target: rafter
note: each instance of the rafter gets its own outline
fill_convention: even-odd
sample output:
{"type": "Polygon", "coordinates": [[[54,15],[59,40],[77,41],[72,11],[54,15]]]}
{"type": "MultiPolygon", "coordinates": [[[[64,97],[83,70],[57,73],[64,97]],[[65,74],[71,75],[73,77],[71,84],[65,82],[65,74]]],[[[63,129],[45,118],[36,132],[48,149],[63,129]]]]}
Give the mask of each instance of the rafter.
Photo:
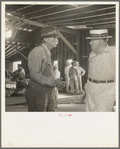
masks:
{"type": "Polygon", "coordinates": [[[55,24],[56,25],[60,23],[62,23],[62,24],[66,22],[72,22],[70,21],[81,20],[79,19],[83,20],[93,18],[103,16],[101,17],[114,14],[115,16],[115,12],[111,12],[109,13],[105,13],[94,15],[91,16],[91,15],[84,17],[74,18],[72,19],[62,20],[50,22],[47,23],[50,25],[55,24]]]}
{"type": "Polygon", "coordinates": [[[101,22],[110,21],[108,20],[113,21],[115,21],[116,18],[114,17],[109,17],[111,18],[106,17],[106,18],[99,19],[95,20],[97,19],[92,20],[90,19],[91,20],[86,19],[83,21],[76,22],[72,22],[60,24],[58,25],[63,26],[77,26],[78,24],[78,26],[82,25],[86,25],[87,27],[88,23],[94,23],[99,22],[97,23],[101,22]]]}
{"type": "Polygon", "coordinates": [[[8,45],[5,49],[6,50],[10,48],[11,46],[12,45],[8,45]]]}
{"type": "Polygon", "coordinates": [[[74,48],[67,40],[58,30],[58,33],[60,37],[71,50],[78,56],[78,53],[74,48]]]}
{"type": "MultiPolygon", "coordinates": [[[[16,48],[14,47],[12,47],[9,51],[5,52],[5,56],[7,56],[11,54],[15,51],[16,48]]],[[[22,47],[20,46],[16,49],[20,49],[22,47]]]]}
{"type": "MultiPolygon", "coordinates": [[[[41,18],[41,17],[50,16],[50,15],[59,14],[64,12],[69,12],[69,11],[77,10],[78,9],[84,8],[90,6],[90,5],[85,5],[77,8],[71,8],[66,10],[61,10],[62,11],[54,12],[54,13],[45,14],[40,16],[31,17],[27,19],[35,19],[35,18],[41,18]]],[[[92,5],[92,4],[91,4],[92,5]]]]}
{"type": "Polygon", "coordinates": [[[23,7],[10,12],[8,13],[14,13],[21,10],[34,6],[32,5],[28,5],[30,6],[23,7]]]}
{"type": "Polygon", "coordinates": [[[18,44],[17,42],[13,43],[15,42],[11,41],[8,43],[7,44],[7,40],[5,44],[7,45],[14,46],[24,46],[29,47],[30,45],[30,43],[22,43],[18,44]]]}
{"type": "Polygon", "coordinates": [[[99,25],[93,26],[93,29],[102,29],[100,28],[104,29],[108,28],[106,29],[111,28],[115,28],[115,24],[106,24],[104,25],[99,25]]]}
{"type": "MultiPolygon", "coordinates": [[[[95,9],[94,11],[94,9],[89,11],[81,12],[73,14],[65,15],[63,15],[51,18],[50,17],[46,19],[42,19],[42,22],[45,22],[49,20],[53,22],[52,20],[54,20],[59,19],[59,20],[63,18],[70,17],[77,18],[75,17],[80,17],[86,14],[94,13],[95,14],[97,12],[111,9],[115,8],[115,6],[111,6],[113,7],[101,8],[102,9],[98,8],[100,9],[95,9]]],[[[92,7],[91,5],[90,7],[92,7]]]]}
{"type": "Polygon", "coordinates": [[[29,14],[30,14],[43,11],[46,10],[59,6],[60,5],[56,5],[54,6],[53,6],[45,8],[35,11],[27,13],[26,12],[23,16],[22,14],[23,17],[29,14]]]}
{"type": "Polygon", "coordinates": [[[9,50],[5,50],[5,56],[7,54],[15,48],[13,47],[12,46],[9,50]]]}
{"type": "Polygon", "coordinates": [[[26,48],[25,47],[19,46],[20,47],[15,48],[17,47],[13,47],[13,49],[4,55],[6,56],[6,57],[13,53],[16,49],[19,50],[22,48],[26,48]]]}
{"type": "MultiPolygon", "coordinates": [[[[6,56],[6,60],[7,59],[16,54],[17,53],[16,49],[12,52],[14,53],[9,54],[11,55],[6,56]]],[[[19,51],[23,50],[25,47],[24,47],[19,50],[19,51]]]]}
{"type": "MultiPolygon", "coordinates": [[[[42,27],[49,26],[48,24],[41,23],[34,21],[28,20],[30,19],[21,18],[17,16],[11,15],[13,16],[9,15],[11,16],[7,16],[7,15],[5,16],[13,20],[20,21],[20,22],[30,24],[38,27],[42,27]]],[[[63,32],[72,33],[76,34],[78,32],[70,29],[62,28],[59,27],[59,30],[62,30],[63,32]]]]}
{"type": "Polygon", "coordinates": [[[23,18],[24,17],[20,17],[13,15],[8,15],[6,14],[5,16],[10,19],[16,21],[25,23],[33,25],[40,27],[45,27],[45,24],[43,23],[38,22],[27,19],[23,18]]]}

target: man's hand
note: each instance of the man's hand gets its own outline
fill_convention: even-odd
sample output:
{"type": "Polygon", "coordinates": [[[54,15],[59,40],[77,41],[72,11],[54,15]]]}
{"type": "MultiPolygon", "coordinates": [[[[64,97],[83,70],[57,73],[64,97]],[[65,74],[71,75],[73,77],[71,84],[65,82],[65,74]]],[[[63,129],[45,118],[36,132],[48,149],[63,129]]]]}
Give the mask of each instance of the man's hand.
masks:
{"type": "Polygon", "coordinates": [[[63,79],[59,78],[55,80],[56,86],[58,88],[64,87],[65,86],[65,82],[61,80],[63,79]]]}

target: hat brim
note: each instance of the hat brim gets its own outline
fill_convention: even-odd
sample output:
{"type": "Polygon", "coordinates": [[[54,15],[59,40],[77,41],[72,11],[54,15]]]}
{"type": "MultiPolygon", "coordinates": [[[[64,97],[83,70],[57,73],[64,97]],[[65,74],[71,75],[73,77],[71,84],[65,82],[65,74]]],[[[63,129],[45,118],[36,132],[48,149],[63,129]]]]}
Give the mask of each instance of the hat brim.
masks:
{"type": "Polygon", "coordinates": [[[106,39],[104,38],[108,39],[106,38],[112,38],[112,36],[108,36],[106,37],[86,37],[86,39],[106,39]]]}
{"type": "Polygon", "coordinates": [[[51,37],[55,38],[58,38],[59,36],[60,35],[53,34],[49,34],[47,35],[41,36],[42,39],[47,38],[53,38],[51,37]]]}

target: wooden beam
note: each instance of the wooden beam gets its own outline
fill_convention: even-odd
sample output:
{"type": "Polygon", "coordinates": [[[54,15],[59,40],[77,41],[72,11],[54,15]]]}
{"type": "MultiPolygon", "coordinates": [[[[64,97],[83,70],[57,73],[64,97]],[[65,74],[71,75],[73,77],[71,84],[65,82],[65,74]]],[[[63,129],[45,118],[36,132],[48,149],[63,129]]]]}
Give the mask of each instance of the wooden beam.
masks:
{"type": "MultiPolygon", "coordinates": [[[[44,27],[49,26],[51,25],[41,23],[34,21],[29,20],[24,18],[21,18],[17,16],[11,15],[10,16],[8,15],[5,16],[8,17],[11,19],[16,21],[20,21],[20,23],[18,22],[18,24],[19,26],[22,22],[24,24],[25,23],[39,27],[44,27]]],[[[62,27],[62,28],[54,26],[55,27],[60,31],[66,32],[69,33],[77,34],[79,32],[72,30],[74,29],[69,29],[62,27]]],[[[17,26],[17,25],[16,24],[16,26],[17,26]]]]}
{"type": "Polygon", "coordinates": [[[12,42],[15,37],[18,31],[18,29],[17,29],[12,37],[11,41],[12,39],[12,42]]]}
{"type": "Polygon", "coordinates": [[[56,6],[52,6],[45,8],[34,11],[28,12],[30,13],[25,13],[23,16],[29,15],[30,14],[39,12],[53,8],[58,6],[60,5],[54,5],[56,6]]]}
{"type": "MultiPolygon", "coordinates": [[[[8,55],[6,55],[6,59],[7,59],[17,53],[16,49],[14,50],[8,55]]],[[[24,49],[26,47],[24,47],[20,49],[20,51],[24,49]]]]}
{"type": "Polygon", "coordinates": [[[6,13],[5,17],[10,19],[13,20],[20,22],[22,22],[28,24],[29,24],[40,27],[45,27],[45,24],[43,23],[38,22],[27,19],[23,18],[24,17],[20,17],[13,15],[7,15],[6,13]]]}
{"type": "Polygon", "coordinates": [[[74,34],[78,34],[78,31],[73,29],[70,29],[66,27],[60,27],[52,26],[54,27],[59,31],[70,33],[74,34]]]}
{"type": "Polygon", "coordinates": [[[26,60],[28,60],[27,57],[24,56],[20,51],[16,50],[19,54],[23,56],[26,60]]]}
{"type": "Polygon", "coordinates": [[[58,33],[60,37],[66,44],[78,57],[78,53],[74,48],[67,40],[58,30],[58,33]]]}
{"type": "Polygon", "coordinates": [[[96,15],[96,14],[95,15],[90,15],[86,17],[85,15],[84,17],[82,16],[83,17],[73,18],[73,19],[59,20],[59,21],[48,22],[49,25],[53,25],[54,24],[54,25],[66,25],[68,21],[68,23],[74,24],[75,20],[85,20],[86,19],[86,20],[90,20],[91,18],[97,18],[98,19],[98,17],[102,17],[103,18],[104,16],[113,15],[115,16],[116,13],[115,12],[110,12],[110,13],[102,13],[102,14],[98,14],[96,15]],[[71,21],[74,21],[74,22],[71,22],[71,21]],[[66,22],[66,23],[65,22],[66,22]]]}
{"type": "Polygon", "coordinates": [[[11,46],[12,45],[8,45],[5,49],[6,50],[10,48],[11,46]]]}
{"type": "Polygon", "coordinates": [[[15,48],[13,47],[8,50],[5,50],[5,56],[7,54],[15,48]]]}
{"type": "Polygon", "coordinates": [[[78,55],[77,60],[80,61],[80,34],[78,34],[77,37],[77,49],[78,55]]]}
{"type": "MultiPolygon", "coordinates": [[[[5,51],[5,54],[6,56],[10,54],[14,51],[15,47],[10,48],[9,50],[5,51]]],[[[18,47],[16,48],[19,49],[22,47],[20,46],[18,47]]]]}
{"type": "Polygon", "coordinates": [[[108,28],[106,29],[111,28],[115,28],[117,26],[114,24],[110,24],[106,25],[101,25],[93,26],[93,29],[102,29],[100,28],[104,29],[108,28]]]}
{"type": "Polygon", "coordinates": [[[8,13],[16,13],[14,12],[19,11],[33,6],[34,5],[28,5],[30,6],[23,7],[10,12],[8,13]]]}
{"type": "Polygon", "coordinates": [[[104,22],[92,24],[87,24],[88,28],[90,26],[94,26],[102,24],[103,25],[116,23],[116,21],[111,21],[109,22],[104,22]]]}
{"type": "Polygon", "coordinates": [[[100,5],[92,5],[87,8],[83,9],[83,12],[81,9],[79,13],[75,13],[71,14],[71,13],[67,15],[63,15],[57,16],[55,18],[55,16],[51,18],[52,17],[44,18],[43,17],[42,22],[49,22],[49,20],[52,22],[54,22],[54,20],[58,20],[58,21],[62,19],[63,18],[71,18],[72,16],[73,19],[77,17],[85,17],[87,13],[88,14],[92,13],[96,14],[96,12],[103,10],[107,10],[113,8],[116,8],[112,6],[111,8],[110,4],[108,8],[108,4],[107,6],[105,5],[100,6],[102,5],[98,6],[100,5]]]}
{"type": "Polygon", "coordinates": [[[90,4],[88,5],[84,5],[77,8],[72,8],[63,10],[63,8],[59,11],[52,13],[48,13],[43,15],[30,17],[29,19],[32,19],[39,18],[47,16],[54,15],[62,13],[71,11],[83,8],[83,9],[92,5],[94,4],[90,4]]]}
{"type": "Polygon", "coordinates": [[[87,23],[93,23],[100,22],[98,21],[104,22],[108,20],[109,21],[110,20],[114,20],[117,18],[113,17],[108,17],[104,18],[98,19],[93,19],[87,20],[89,19],[84,19],[84,21],[74,22],[62,23],[64,24],[60,23],[59,25],[60,25],[63,26],[61,25],[66,26],[76,26],[83,25],[87,25],[87,23]]]}
{"type": "Polygon", "coordinates": [[[15,49],[13,50],[4,56],[7,57],[12,54],[17,50],[15,49]]]}
{"type": "Polygon", "coordinates": [[[13,41],[10,41],[8,44],[7,42],[6,40],[5,45],[16,46],[23,46],[27,47],[31,46],[30,43],[23,43],[17,44],[17,42],[13,43],[13,41]]]}

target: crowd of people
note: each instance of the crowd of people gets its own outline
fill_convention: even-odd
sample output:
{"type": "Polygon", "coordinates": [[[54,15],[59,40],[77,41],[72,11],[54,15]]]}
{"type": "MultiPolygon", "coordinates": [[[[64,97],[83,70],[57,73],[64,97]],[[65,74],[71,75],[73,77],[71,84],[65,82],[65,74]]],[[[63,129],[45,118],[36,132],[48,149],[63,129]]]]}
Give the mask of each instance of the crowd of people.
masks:
{"type": "Polygon", "coordinates": [[[68,60],[67,60],[65,69],[64,73],[65,71],[65,76],[66,88],[66,92],[72,94],[81,94],[83,92],[82,83],[82,77],[85,73],[85,70],[81,67],[80,66],[79,62],[77,61],[72,61],[72,62],[68,60]]]}
{"type": "MultiPolygon", "coordinates": [[[[72,61],[72,64],[68,61],[66,62],[66,66],[64,71],[65,75],[65,84],[60,77],[60,72],[57,65],[52,66],[50,50],[58,45],[58,34],[57,30],[52,27],[44,27],[41,32],[42,44],[36,47],[29,53],[28,58],[28,64],[30,79],[29,83],[27,86],[25,97],[27,102],[28,110],[29,112],[42,111],[44,112],[49,111],[54,111],[54,108],[57,107],[58,89],[66,86],[66,92],[73,94],[80,94],[83,92],[82,81],[82,77],[85,73],[85,71],[80,65],[78,61],[72,61]]],[[[112,37],[108,35],[108,29],[104,29],[100,30],[90,30],[90,36],[85,39],[90,39],[90,43],[92,51],[89,56],[88,71],[88,77],[87,82],[85,85],[85,91],[86,95],[85,99],[86,103],[86,111],[97,112],[104,112],[109,111],[107,112],[113,111],[115,100],[115,47],[111,47],[107,45],[108,39],[112,37]]]]}

